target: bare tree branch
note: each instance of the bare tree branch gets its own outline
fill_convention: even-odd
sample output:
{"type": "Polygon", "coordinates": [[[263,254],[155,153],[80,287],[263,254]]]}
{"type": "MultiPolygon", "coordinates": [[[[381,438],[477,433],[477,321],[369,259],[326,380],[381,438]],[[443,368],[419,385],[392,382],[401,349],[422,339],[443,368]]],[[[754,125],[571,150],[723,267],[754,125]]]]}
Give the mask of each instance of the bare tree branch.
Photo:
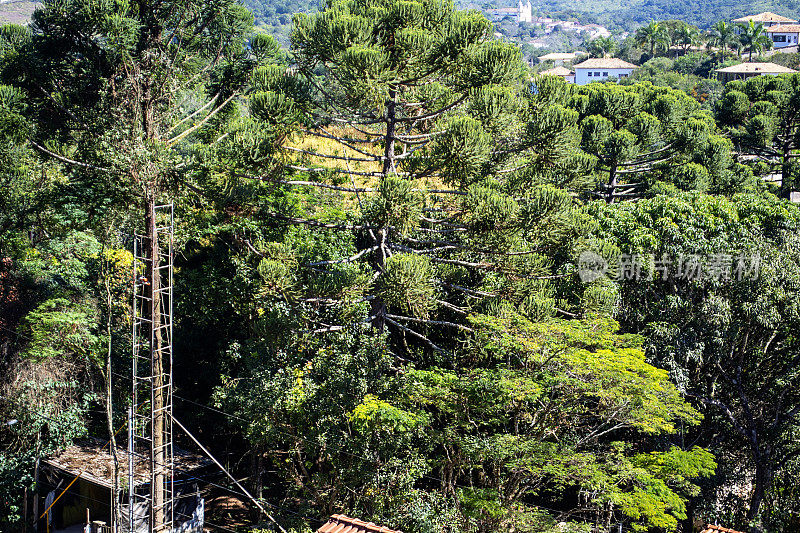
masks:
{"type": "Polygon", "coordinates": [[[374,246],[374,247],[362,250],[351,257],[337,260],[331,260],[308,263],[305,265],[310,267],[317,266],[337,264],[353,262],[357,260],[364,255],[372,252],[380,248],[378,246],[374,246]]]}
{"type": "Polygon", "coordinates": [[[172,145],[194,132],[205,124],[231,101],[239,93],[235,92],[221,104],[207,115],[206,117],[196,124],[175,137],[166,141],[166,145],[172,145]]]}
{"type": "Polygon", "coordinates": [[[390,318],[386,317],[385,320],[389,323],[410,334],[422,340],[427,343],[430,347],[439,352],[444,352],[444,350],[434,343],[429,339],[425,336],[395,321],[390,318]]]}
{"type": "Polygon", "coordinates": [[[466,331],[471,333],[475,331],[467,326],[447,321],[433,320],[416,318],[396,315],[390,314],[386,314],[387,317],[397,320],[404,320],[422,324],[431,325],[440,325],[452,327],[466,331]]]}
{"type": "Polygon", "coordinates": [[[66,157],[51,151],[33,141],[34,140],[29,139],[30,144],[40,151],[62,162],[72,165],[95,170],[104,171],[109,171],[109,169],[93,165],[70,159],[66,157]]]}

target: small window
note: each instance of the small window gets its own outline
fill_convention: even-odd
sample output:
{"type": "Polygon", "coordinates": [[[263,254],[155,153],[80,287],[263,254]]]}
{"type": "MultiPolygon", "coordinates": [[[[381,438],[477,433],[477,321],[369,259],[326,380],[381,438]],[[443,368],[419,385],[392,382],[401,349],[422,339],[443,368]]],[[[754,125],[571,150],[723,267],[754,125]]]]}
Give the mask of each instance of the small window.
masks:
{"type": "Polygon", "coordinates": [[[608,76],[608,72],[604,72],[601,74],[605,77],[607,77],[608,76]]]}
{"type": "Polygon", "coordinates": [[[588,77],[592,77],[593,75],[594,74],[590,71],[589,73],[588,71],[588,77]]]}
{"type": "Polygon", "coordinates": [[[594,74],[595,77],[600,77],[600,72],[598,71],[597,70],[594,74]]]}

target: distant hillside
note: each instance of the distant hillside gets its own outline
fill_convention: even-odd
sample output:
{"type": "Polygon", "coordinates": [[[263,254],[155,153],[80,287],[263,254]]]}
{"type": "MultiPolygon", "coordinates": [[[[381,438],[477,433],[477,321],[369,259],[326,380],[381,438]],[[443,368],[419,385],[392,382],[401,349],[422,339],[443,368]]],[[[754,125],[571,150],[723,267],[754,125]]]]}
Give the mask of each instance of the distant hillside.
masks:
{"type": "Polygon", "coordinates": [[[277,38],[282,44],[287,45],[289,41],[292,14],[300,12],[312,12],[316,11],[325,4],[325,0],[243,0],[243,2],[254,14],[256,26],[265,30],[277,38]]]}
{"type": "MultiPolygon", "coordinates": [[[[770,11],[800,20],[800,0],[762,1],[717,0],[538,0],[533,5],[535,10],[544,13],[565,11],[580,12],[594,15],[598,23],[614,28],[630,31],[653,20],[679,19],[706,29],[719,20],[728,20],[765,11],[770,11]]],[[[479,6],[484,8],[495,7],[502,7],[516,3],[510,0],[497,0],[479,6]]]]}
{"type": "Polygon", "coordinates": [[[25,25],[30,21],[30,18],[38,2],[26,1],[14,1],[12,2],[0,2],[0,23],[9,23],[25,25]]]}
{"type": "MultiPolygon", "coordinates": [[[[679,19],[706,29],[719,20],[727,20],[765,11],[770,11],[800,20],[800,0],[772,0],[760,1],[716,0],[534,0],[533,5],[534,11],[540,14],[570,13],[579,18],[600,23],[612,29],[624,31],[632,31],[652,20],[679,19]]],[[[291,15],[296,12],[308,12],[315,11],[324,4],[324,0],[243,0],[254,13],[257,25],[274,34],[284,43],[288,43],[291,15]]],[[[483,9],[517,6],[516,0],[491,0],[487,1],[455,0],[460,7],[483,9]]]]}

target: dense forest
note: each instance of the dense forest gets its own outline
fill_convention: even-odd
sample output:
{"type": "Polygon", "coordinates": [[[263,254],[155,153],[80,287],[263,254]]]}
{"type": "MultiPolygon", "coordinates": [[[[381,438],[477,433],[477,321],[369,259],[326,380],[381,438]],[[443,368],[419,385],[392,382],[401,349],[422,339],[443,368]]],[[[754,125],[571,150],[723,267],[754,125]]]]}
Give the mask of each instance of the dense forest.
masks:
{"type": "MultiPolygon", "coordinates": [[[[154,270],[141,277],[132,242],[155,227],[154,204],[174,204],[174,413],[255,498],[240,498],[241,514],[209,505],[205,527],[210,531],[313,532],[334,513],[343,513],[409,533],[692,532],[709,521],[753,533],[800,528],[800,441],[800,207],[788,200],[800,186],[800,74],[758,77],[722,85],[708,75],[749,49],[724,39],[707,52],[673,51],[664,36],[681,33],[673,23],[647,25],[617,50],[643,66],[624,82],[578,86],[530,70],[517,45],[496,39],[485,16],[443,0],[331,0],[321,12],[294,15],[289,49],[255,27],[253,13],[235,0],[46,0],[28,25],[0,28],[0,532],[26,532],[44,526],[28,507],[33,495],[57,489],[34,480],[42,459],[88,437],[125,441],[126,410],[146,411],[131,395],[134,287],[150,286],[153,300],[163,278],[154,270]]],[[[242,493],[221,471],[202,479],[205,498],[242,493]]],[[[199,453],[198,445],[176,429],[177,445],[199,453]]]]}

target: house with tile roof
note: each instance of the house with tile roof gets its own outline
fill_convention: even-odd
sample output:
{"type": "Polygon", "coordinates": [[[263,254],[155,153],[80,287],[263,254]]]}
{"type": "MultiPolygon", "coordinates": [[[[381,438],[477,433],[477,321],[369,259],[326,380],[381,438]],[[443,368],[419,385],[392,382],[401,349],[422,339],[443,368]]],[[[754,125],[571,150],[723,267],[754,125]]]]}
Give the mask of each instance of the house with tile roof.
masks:
{"type": "Polygon", "coordinates": [[[756,76],[790,74],[798,71],[773,63],[764,63],[748,62],[715,70],[720,81],[724,83],[735,80],[742,80],[756,76]]]}
{"type": "Polygon", "coordinates": [[[341,514],[337,514],[331,516],[327,522],[317,530],[317,533],[403,533],[398,530],[393,530],[387,527],[377,525],[371,522],[365,522],[358,519],[351,518],[341,514]]]}
{"type": "Polygon", "coordinates": [[[585,85],[592,82],[601,81],[607,81],[610,79],[619,79],[627,77],[635,70],[639,68],[638,66],[617,58],[591,58],[578,64],[573,66],[575,73],[575,83],[578,85],[585,85]]]}
{"type": "Polygon", "coordinates": [[[798,21],[787,17],[770,12],[763,12],[756,15],[751,15],[738,18],[733,20],[734,26],[734,31],[738,36],[742,31],[740,24],[748,25],[752,20],[752,22],[758,25],[759,24],[765,27],[771,27],[796,24],[799,22],[798,21]]]}
{"type": "Polygon", "coordinates": [[[569,69],[565,67],[561,66],[556,67],[548,70],[543,71],[538,74],[543,75],[556,76],[560,77],[569,83],[575,83],[575,73],[569,69]]]}
{"type": "Polygon", "coordinates": [[[774,49],[778,49],[798,46],[798,40],[800,37],[800,24],[779,24],[766,27],[764,30],[772,40],[774,49]]]}

